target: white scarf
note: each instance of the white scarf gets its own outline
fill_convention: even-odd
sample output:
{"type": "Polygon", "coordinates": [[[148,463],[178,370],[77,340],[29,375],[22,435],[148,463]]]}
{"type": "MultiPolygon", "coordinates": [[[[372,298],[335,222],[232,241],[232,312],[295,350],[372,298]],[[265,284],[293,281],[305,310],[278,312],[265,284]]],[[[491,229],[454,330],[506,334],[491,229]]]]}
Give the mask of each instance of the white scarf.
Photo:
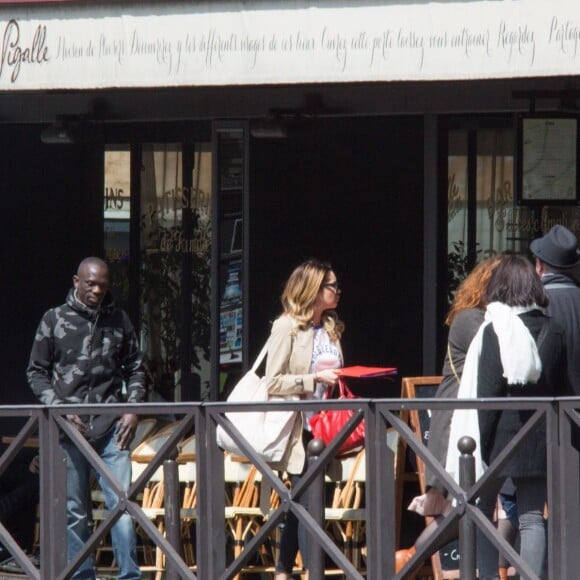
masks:
{"type": "MultiPolygon", "coordinates": [[[[529,307],[510,307],[497,301],[488,305],[485,316],[485,320],[477,332],[468,349],[457,398],[462,399],[477,398],[479,360],[481,352],[483,333],[486,326],[491,323],[498,338],[503,374],[509,384],[519,384],[536,383],[541,374],[542,366],[536,343],[527,328],[518,315],[536,309],[540,309],[536,304],[529,307]]],[[[477,409],[454,410],[451,423],[446,465],[446,470],[458,483],[459,479],[459,452],[456,445],[460,438],[467,435],[473,438],[477,444],[474,454],[477,481],[483,473],[484,467],[481,456],[478,414],[477,409]]]]}

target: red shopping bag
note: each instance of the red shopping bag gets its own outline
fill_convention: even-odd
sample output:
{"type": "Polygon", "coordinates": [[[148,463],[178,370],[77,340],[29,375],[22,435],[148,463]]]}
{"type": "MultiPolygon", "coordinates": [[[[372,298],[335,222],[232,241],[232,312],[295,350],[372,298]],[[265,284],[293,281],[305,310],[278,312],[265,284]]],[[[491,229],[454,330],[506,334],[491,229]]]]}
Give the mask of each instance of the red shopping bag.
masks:
{"type": "MultiPolygon", "coordinates": [[[[309,422],[313,436],[322,440],[327,446],[343,427],[356,412],[352,409],[329,409],[320,411],[310,418],[309,422]]],[[[338,453],[341,454],[351,450],[364,444],[365,432],[365,423],[363,419],[349,435],[340,448],[338,453]]],[[[349,399],[358,398],[350,390],[343,379],[339,378],[339,399],[349,399]]],[[[326,391],[324,399],[328,399],[329,390],[326,391]]]]}

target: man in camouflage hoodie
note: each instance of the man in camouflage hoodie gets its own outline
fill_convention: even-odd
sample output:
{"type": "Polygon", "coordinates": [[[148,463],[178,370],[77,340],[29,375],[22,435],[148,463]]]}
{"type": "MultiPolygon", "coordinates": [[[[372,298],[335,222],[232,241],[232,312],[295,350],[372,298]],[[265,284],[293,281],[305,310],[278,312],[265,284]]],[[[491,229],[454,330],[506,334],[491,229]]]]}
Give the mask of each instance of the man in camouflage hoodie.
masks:
{"type": "MultiPolygon", "coordinates": [[[[109,290],[109,277],[107,264],[98,258],[91,257],[83,260],[73,278],[74,288],[69,291],[65,304],[47,311],[42,318],[36,333],[27,370],[28,381],[37,398],[45,405],[68,404],[103,404],[124,402],[135,403],[143,401],[145,396],[145,376],[135,331],[126,313],[115,305],[109,290]],[[125,383],[126,395],[122,392],[125,383]]],[[[126,414],[119,418],[112,415],[82,415],[70,414],[65,417],[82,433],[96,450],[120,485],[127,492],[131,479],[131,466],[129,445],[134,435],[138,419],[135,414],[126,414]]],[[[90,479],[92,468],[80,451],[69,439],[63,437],[61,444],[67,459],[67,514],[68,562],[72,561],[90,536],[90,506],[87,500],[90,496],[90,479]]],[[[118,579],[132,579],[141,578],[136,555],[136,535],[132,519],[126,512],[111,529],[112,544],[119,571],[118,579]]],[[[96,475],[104,492],[107,509],[112,509],[119,499],[100,473],[96,475]]],[[[95,579],[93,559],[88,557],[76,571],[72,578],[95,579]]]]}

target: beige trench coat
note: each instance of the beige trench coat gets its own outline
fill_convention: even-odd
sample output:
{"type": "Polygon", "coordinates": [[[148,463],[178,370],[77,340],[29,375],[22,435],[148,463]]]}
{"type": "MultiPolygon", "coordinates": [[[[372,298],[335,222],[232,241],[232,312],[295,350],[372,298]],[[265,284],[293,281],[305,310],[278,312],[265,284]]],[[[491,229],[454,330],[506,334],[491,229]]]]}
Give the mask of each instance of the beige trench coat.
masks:
{"type": "MultiPolygon", "coordinates": [[[[294,398],[303,398],[308,394],[313,394],[315,387],[314,374],[310,372],[314,342],[314,332],[312,327],[305,330],[297,329],[294,338],[293,334],[296,324],[295,320],[289,315],[282,315],[273,324],[269,342],[266,370],[266,376],[268,383],[268,392],[272,395],[294,398]]],[[[304,466],[306,454],[302,439],[303,424],[304,420],[303,414],[299,412],[285,454],[281,461],[271,465],[275,469],[294,474],[300,474],[304,466]]]]}

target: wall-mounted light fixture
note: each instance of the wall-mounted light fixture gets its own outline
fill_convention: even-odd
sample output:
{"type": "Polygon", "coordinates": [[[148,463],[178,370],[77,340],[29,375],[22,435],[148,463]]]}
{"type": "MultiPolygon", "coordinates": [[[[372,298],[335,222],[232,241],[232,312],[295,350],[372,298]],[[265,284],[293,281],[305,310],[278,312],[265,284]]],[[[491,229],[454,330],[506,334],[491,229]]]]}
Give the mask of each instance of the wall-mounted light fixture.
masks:
{"type": "Polygon", "coordinates": [[[250,122],[250,135],[255,138],[262,139],[283,139],[288,137],[288,132],[287,127],[279,118],[266,118],[262,119],[255,119],[250,122]]]}
{"type": "Polygon", "coordinates": [[[76,142],[75,135],[71,124],[59,118],[56,122],[43,129],[40,135],[41,142],[47,144],[72,144],[76,142]]]}

